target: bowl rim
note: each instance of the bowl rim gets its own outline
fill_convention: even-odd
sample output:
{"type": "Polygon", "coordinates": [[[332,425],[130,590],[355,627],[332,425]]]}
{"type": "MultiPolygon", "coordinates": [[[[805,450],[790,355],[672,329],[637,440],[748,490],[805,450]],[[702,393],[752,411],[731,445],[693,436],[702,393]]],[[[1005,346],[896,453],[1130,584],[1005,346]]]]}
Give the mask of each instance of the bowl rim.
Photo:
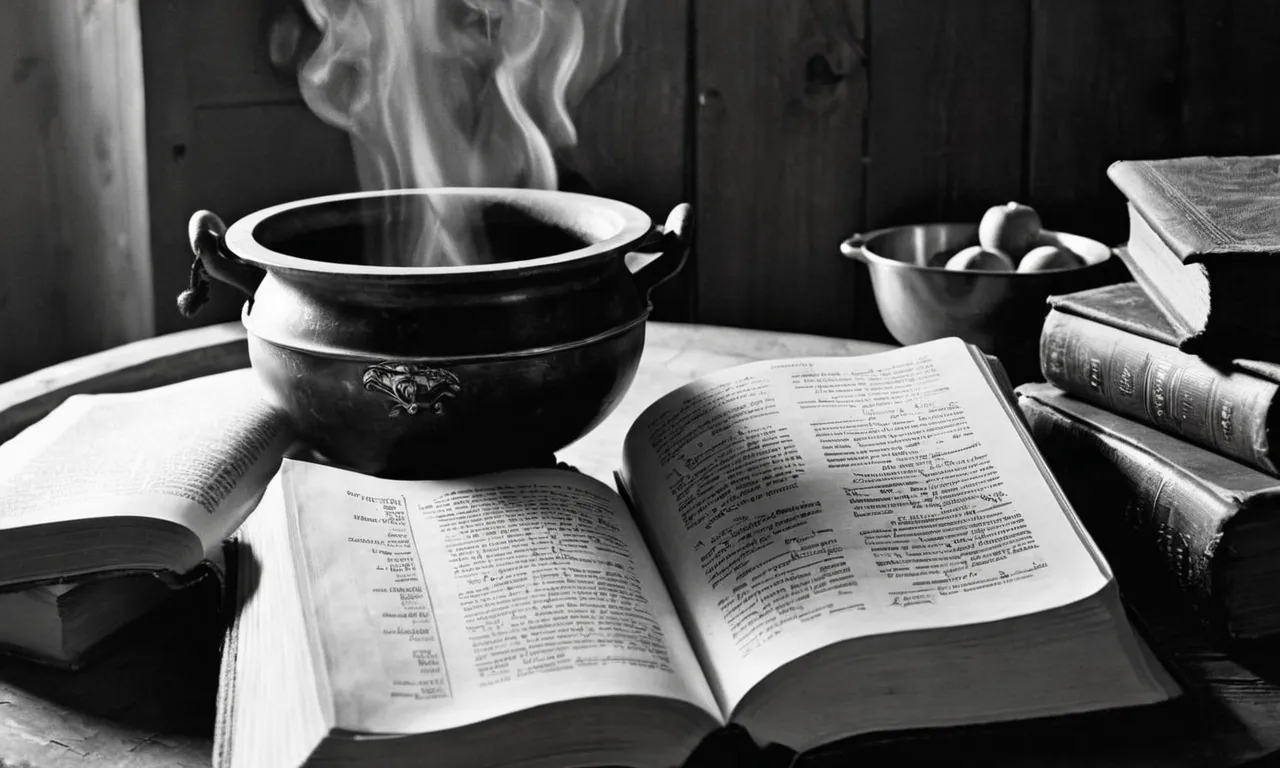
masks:
{"type": "Polygon", "coordinates": [[[961,271],[901,261],[877,254],[871,247],[875,240],[883,236],[907,229],[931,227],[965,227],[977,230],[978,224],[969,222],[927,222],[881,228],[850,236],[841,243],[840,248],[843,255],[849,258],[888,267],[920,271],[928,273],[962,274],[1004,279],[1024,279],[1077,272],[1105,265],[1115,257],[1115,248],[1089,237],[1056,230],[1042,229],[1042,233],[1090,243],[1097,246],[1097,250],[1104,255],[1096,261],[1091,261],[1080,267],[1068,267],[1028,272],[1011,272],[969,270],[961,271]]]}
{"type": "Polygon", "coordinates": [[[615,199],[565,191],[499,187],[420,187],[334,194],[300,199],[260,209],[242,217],[229,226],[225,236],[226,247],[237,257],[267,269],[355,276],[455,276],[475,274],[499,275],[526,272],[533,268],[553,266],[622,250],[637,243],[652,230],[652,222],[648,214],[634,206],[615,199]],[[256,228],[273,217],[304,208],[370,198],[413,195],[432,196],[477,197],[531,208],[552,215],[552,221],[562,222],[589,214],[605,218],[613,232],[609,236],[578,249],[540,258],[467,265],[418,267],[410,266],[387,266],[323,261],[288,255],[268,248],[255,237],[256,228]]]}

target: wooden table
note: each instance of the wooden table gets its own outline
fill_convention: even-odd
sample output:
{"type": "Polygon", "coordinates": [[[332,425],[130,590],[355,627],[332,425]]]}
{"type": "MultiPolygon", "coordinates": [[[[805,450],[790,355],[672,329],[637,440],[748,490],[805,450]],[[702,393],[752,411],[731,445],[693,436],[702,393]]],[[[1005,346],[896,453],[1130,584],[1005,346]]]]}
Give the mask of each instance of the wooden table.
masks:
{"type": "MultiPolygon", "coordinates": [[[[1152,568],[1127,573],[1117,567],[1123,589],[1149,628],[1157,649],[1177,667],[1193,695],[1161,707],[992,726],[863,738],[804,756],[802,764],[930,764],[962,758],[992,766],[1234,766],[1280,749],[1280,685],[1280,643],[1234,648],[1236,661],[1213,649],[1182,612],[1171,590],[1152,568]]],[[[90,765],[117,768],[208,768],[223,617],[219,614],[213,588],[196,587],[110,642],[94,664],[80,672],[60,672],[13,659],[0,659],[0,768],[61,768],[90,765]]],[[[745,361],[801,355],[858,355],[884,348],[865,342],[704,326],[651,323],[640,371],[623,404],[598,428],[558,457],[607,482],[618,461],[622,433],[644,406],[674,387],[707,372],[745,361]]],[[[5,440],[73,393],[134,390],[249,365],[241,327],[228,323],[153,339],[65,363],[0,385],[0,440],[5,440]]]]}

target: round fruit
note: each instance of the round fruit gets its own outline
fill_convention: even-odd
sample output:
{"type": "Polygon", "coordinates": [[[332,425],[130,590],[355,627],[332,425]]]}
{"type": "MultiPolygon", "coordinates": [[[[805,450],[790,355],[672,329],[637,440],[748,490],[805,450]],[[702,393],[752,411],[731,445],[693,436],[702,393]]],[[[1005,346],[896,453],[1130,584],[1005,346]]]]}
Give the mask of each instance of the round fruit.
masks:
{"type": "Polygon", "coordinates": [[[951,270],[968,270],[1006,272],[1013,271],[1014,267],[1012,259],[1000,251],[987,249],[981,246],[970,246],[958,252],[947,261],[945,268],[951,270]]]}
{"type": "Polygon", "coordinates": [[[1074,252],[1056,245],[1044,245],[1035,248],[1026,253],[1017,266],[1017,272],[1036,272],[1048,270],[1076,268],[1086,265],[1084,259],[1074,252]]]}
{"type": "Polygon", "coordinates": [[[1014,202],[1010,202],[1004,205],[989,208],[981,219],[978,232],[979,242],[983,248],[993,251],[1001,251],[1017,261],[1035,244],[1041,233],[1042,225],[1038,213],[1030,207],[1014,202]]]}
{"type": "Polygon", "coordinates": [[[958,252],[956,249],[944,249],[936,252],[930,255],[926,261],[926,266],[936,268],[944,268],[948,260],[958,252]]]}

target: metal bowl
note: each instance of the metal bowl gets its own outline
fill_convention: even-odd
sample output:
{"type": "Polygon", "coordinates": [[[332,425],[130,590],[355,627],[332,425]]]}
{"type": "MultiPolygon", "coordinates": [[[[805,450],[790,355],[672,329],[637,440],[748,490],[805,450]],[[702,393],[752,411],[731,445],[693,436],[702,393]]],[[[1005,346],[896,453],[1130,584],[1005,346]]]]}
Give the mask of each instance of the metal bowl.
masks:
{"type": "Polygon", "coordinates": [[[1123,281],[1125,273],[1109,247],[1098,241],[1072,234],[1044,231],[1040,244],[1060,244],[1083,257],[1087,266],[1030,273],[945,270],[941,265],[948,254],[978,243],[978,225],[969,223],[929,223],[888,228],[852,236],[841,244],[842,253],[867,265],[879,313],[891,335],[902,344],[912,344],[954,335],[1001,359],[1015,381],[1038,379],[1038,338],[1047,312],[1046,297],[1123,281]]]}

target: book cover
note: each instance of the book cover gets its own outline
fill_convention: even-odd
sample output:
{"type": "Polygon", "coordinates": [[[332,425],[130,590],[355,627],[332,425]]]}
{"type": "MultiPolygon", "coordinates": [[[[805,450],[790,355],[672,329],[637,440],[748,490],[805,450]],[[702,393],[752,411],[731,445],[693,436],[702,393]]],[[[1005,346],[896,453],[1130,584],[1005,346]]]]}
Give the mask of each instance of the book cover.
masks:
{"type": "Polygon", "coordinates": [[[1280,194],[1280,156],[1251,157],[1198,157],[1118,162],[1109,167],[1108,176],[1129,201],[1130,229],[1128,246],[1118,255],[1175,329],[1180,349],[1197,354],[1243,355],[1263,359],[1280,359],[1280,329],[1270,289],[1280,274],[1280,259],[1271,258],[1280,248],[1280,209],[1274,204],[1280,194]]]}
{"type": "Polygon", "coordinates": [[[1178,350],[1173,329],[1143,290],[1136,283],[1126,283],[1049,298],[1050,310],[1040,338],[1040,362],[1044,378],[1074,396],[1155,427],[1273,474],[1278,470],[1271,443],[1277,416],[1273,406],[1280,394],[1280,364],[1244,359],[1216,364],[1178,350]]]}
{"type": "Polygon", "coordinates": [[[1211,262],[1222,256],[1248,255],[1267,256],[1280,251],[1280,155],[1211,157],[1205,156],[1163,159],[1118,161],[1109,167],[1108,176],[1166,245],[1184,263],[1211,262]]]}
{"type": "MultiPolygon", "coordinates": [[[[1024,384],[1017,389],[1019,403],[1042,454],[1091,533],[1124,528],[1132,533],[1126,544],[1157,555],[1204,619],[1235,638],[1255,638],[1280,632],[1280,587],[1276,586],[1276,549],[1280,544],[1274,520],[1280,501],[1280,479],[1145,425],[1071,397],[1051,384],[1024,384]]],[[[1123,547],[1106,549],[1109,560],[1127,556],[1123,547]]]]}

